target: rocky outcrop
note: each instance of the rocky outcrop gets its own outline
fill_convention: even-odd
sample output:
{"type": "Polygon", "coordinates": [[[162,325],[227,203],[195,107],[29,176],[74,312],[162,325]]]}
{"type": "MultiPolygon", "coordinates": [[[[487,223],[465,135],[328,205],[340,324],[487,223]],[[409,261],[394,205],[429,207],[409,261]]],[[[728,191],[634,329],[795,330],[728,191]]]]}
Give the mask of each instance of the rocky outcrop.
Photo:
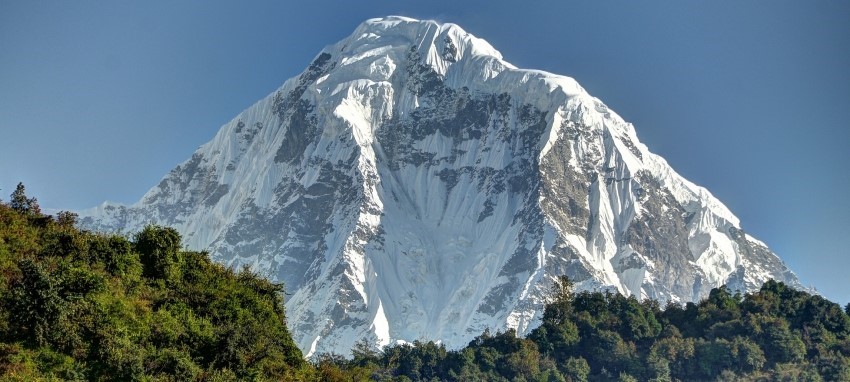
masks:
{"type": "Polygon", "coordinates": [[[378,345],[431,338],[458,348],[483,331],[515,328],[523,334],[536,325],[552,279],[567,274],[583,289],[607,289],[663,301],[694,301],[722,283],[746,292],[770,278],[799,286],[796,277],[766,246],[744,233],[737,218],[706,190],[683,179],[639,141],[633,128],[570,78],[549,73],[515,68],[487,43],[450,24],[393,17],[366,21],[349,37],[324,49],[304,72],[221,128],[218,134],[132,206],[104,205],[81,213],[81,223],[89,229],[133,231],[150,222],[175,226],[193,249],[208,250],[216,260],[234,266],[247,265],[287,286],[287,316],[295,339],[305,353],[333,351],[344,355],[362,337],[378,345]]]}

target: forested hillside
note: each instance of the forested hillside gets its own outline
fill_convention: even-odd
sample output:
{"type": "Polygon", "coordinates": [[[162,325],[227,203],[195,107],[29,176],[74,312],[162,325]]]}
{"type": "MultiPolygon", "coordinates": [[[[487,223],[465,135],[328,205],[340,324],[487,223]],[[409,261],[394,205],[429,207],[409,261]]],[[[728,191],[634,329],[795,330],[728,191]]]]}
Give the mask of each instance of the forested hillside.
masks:
{"type": "Polygon", "coordinates": [[[210,261],[205,253],[182,251],[179,235],[173,229],[151,226],[129,238],[91,233],[74,228],[74,214],[61,213],[56,217],[41,215],[35,198],[27,198],[20,184],[10,202],[0,205],[0,377],[4,380],[186,380],[283,380],[307,378],[313,370],[293,343],[285,323],[281,287],[245,270],[235,272],[210,261]]]}
{"type": "Polygon", "coordinates": [[[756,293],[741,295],[724,288],[714,289],[708,299],[696,304],[659,306],[657,302],[603,292],[574,292],[569,279],[561,278],[554,285],[540,326],[526,338],[517,338],[514,332],[482,334],[461,350],[451,351],[433,341],[391,345],[379,352],[364,342],[345,355],[322,354],[310,363],[304,360],[286,328],[282,288],[245,269],[237,272],[210,261],[205,253],[183,250],[176,230],[151,225],[130,238],[77,230],[73,213],[45,216],[20,185],[8,202],[0,206],[0,380],[102,380],[223,381],[246,380],[356,381],[367,380],[568,381],[849,381],[850,373],[850,315],[837,304],[771,280],[756,293]]]}
{"type": "Polygon", "coordinates": [[[525,338],[517,338],[513,332],[481,335],[460,351],[449,351],[433,342],[391,346],[378,353],[370,351],[363,345],[354,350],[352,360],[326,356],[319,365],[329,369],[352,370],[369,369],[377,378],[392,377],[403,380],[587,381],[850,381],[850,318],[839,306],[820,297],[791,289],[781,283],[769,281],[756,293],[745,295],[734,294],[724,287],[712,290],[709,298],[697,304],[688,303],[685,307],[672,303],[663,309],[653,300],[642,301],[617,294],[594,292],[573,293],[569,279],[561,278],[552,290],[552,302],[546,306],[542,325],[525,338]]]}

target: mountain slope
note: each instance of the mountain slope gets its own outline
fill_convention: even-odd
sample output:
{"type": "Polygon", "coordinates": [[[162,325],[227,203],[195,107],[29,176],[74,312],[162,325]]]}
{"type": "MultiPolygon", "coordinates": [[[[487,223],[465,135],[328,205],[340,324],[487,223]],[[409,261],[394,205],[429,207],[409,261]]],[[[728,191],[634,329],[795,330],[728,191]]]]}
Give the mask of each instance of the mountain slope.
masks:
{"type": "Polygon", "coordinates": [[[324,49],[303,73],[239,115],[131,207],[107,203],[82,214],[85,227],[102,230],[136,230],[149,221],[178,228],[191,248],[208,249],[214,258],[230,265],[248,264],[284,283],[293,296],[286,303],[295,340],[305,352],[334,351],[344,354],[361,337],[383,346],[397,340],[437,339],[458,348],[483,330],[512,327],[524,334],[537,323],[551,278],[566,273],[584,289],[606,288],[659,300],[695,301],[723,283],[740,290],[753,290],[770,277],[798,287],[799,281],[767,247],[742,231],[738,219],[706,190],[687,181],[638,141],[634,128],[569,78],[540,71],[516,69],[488,44],[454,25],[390,16],[363,22],[350,37],[324,49]]]}

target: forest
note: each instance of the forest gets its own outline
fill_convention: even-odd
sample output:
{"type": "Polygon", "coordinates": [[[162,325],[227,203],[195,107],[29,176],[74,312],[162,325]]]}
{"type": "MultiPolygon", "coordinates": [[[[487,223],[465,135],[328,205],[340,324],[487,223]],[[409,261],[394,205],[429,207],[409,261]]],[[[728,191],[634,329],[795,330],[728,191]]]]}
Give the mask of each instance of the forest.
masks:
{"type": "Polygon", "coordinates": [[[481,334],[462,349],[452,350],[434,342],[404,343],[378,349],[363,341],[348,354],[321,354],[307,361],[295,345],[286,326],[283,285],[270,282],[246,268],[235,270],[211,261],[206,253],[185,250],[176,229],[151,225],[132,235],[94,233],[76,228],[74,213],[42,214],[36,199],[27,197],[21,183],[8,200],[0,203],[0,380],[17,381],[48,380],[231,381],[811,381],[850,381],[850,304],[844,308],[819,296],[770,281],[753,293],[742,294],[720,286],[699,303],[667,304],[606,292],[576,292],[568,277],[555,280],[539,326],[523,338],[511,331],[481,334]]]}

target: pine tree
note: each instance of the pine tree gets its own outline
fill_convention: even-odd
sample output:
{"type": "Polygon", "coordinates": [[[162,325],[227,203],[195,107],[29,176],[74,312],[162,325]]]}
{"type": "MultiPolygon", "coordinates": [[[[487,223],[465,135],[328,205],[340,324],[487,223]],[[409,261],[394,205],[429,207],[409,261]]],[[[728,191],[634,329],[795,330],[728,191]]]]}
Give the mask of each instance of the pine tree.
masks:
{"type": "Polygon", "coordinates": [[[23,214],[40,214],[41,211],[36,198],[27,198],[25,191],[25,185],[20,181],[14,192],[10,196],[10,207],[16,211],[23,214]]]}

